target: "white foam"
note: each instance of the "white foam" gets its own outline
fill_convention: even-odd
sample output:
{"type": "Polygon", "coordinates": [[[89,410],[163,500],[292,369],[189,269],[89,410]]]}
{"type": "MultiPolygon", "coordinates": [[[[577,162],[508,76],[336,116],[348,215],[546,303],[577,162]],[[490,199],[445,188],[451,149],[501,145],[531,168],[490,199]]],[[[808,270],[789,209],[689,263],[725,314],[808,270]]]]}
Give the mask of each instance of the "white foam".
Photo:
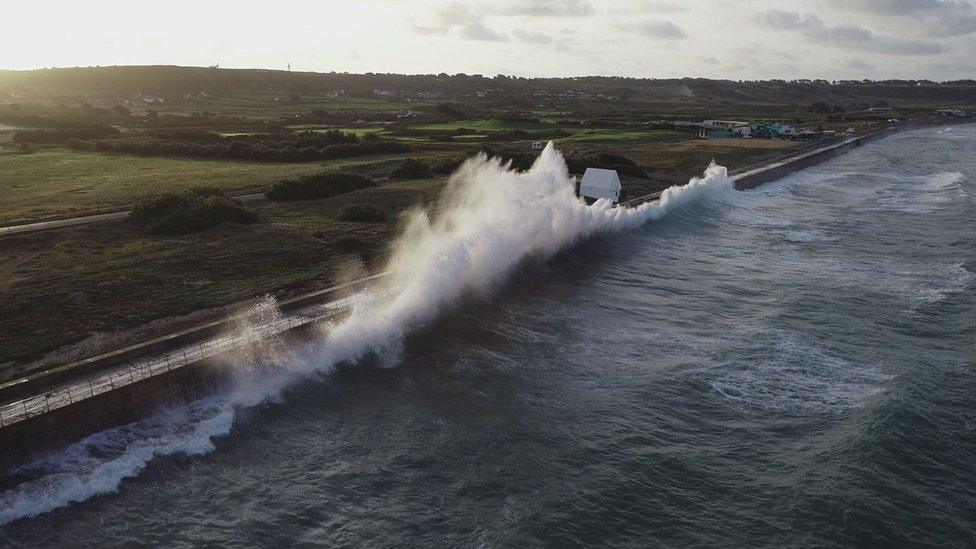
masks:
{"type": "Polygon", "coordinates": [[[969,197],[969,193],[962,184],[966,179],[963,173],[956,172],[941,172],[925,176],[903,177],[883,188],[876,190],[875,200],[867,210],[872,211],[892,211],[913,214],[928,214],[936,212],[946,204],[969,197]]]}
{"type": "MultiPolygon", "coordinates": [[[[550,143],[529,171],[518,172],[496,160],[479,157],[467,161],[450,180],[436,217],[419,209],[407,217],[403,234],[396,240],[387,270],[395,272],[384,284],[364,291],[349,318],[322,329],[322,340],[307,357],[289,356],[280,369],[242,368],[239,385],[226,397],[217,397],[155,416],[150,420],[96,434],[64,451],[23,469],[40,476],[0,495],[0,525],[117,490],[123,479],[137,475],[153,457],[178,453],[199,454],[213,450],[212,437],[228,433],[233,421],[235,407],[250,406],[279,397],[282,389],[310,375],[328,373],[340,362],[356,362],[371,354],[390,367],[398,362],[404,336],[431,321],[466,293],[486,293],[501,283],[528,257],[548,258],[581,239],[599,234],[636,227],[707,197],[729,196],[733,192],[725,167],[711,165],[702,177],[664,191],[660,200],[629,209],[615,207],[604,199],[589,206],[574,196],[574,185],[561,154],[550,143]]],[[[262,321],[273,320],[275,314],[262,305],[254,313],[262,321]]],[[[271,346],[260,349],[263,357],[271,349],[275,363],[282,358],[271,346]]],[[[238,330],[248,333],[246,323],[238,330]]]]}
{"type": "Polygon", "coordinates": [[[743,406],[799,415],[837,413],[863,406],[868,398],[883,391],[885,382],[893,378],[871,367],[856,367],[839,358],[831,356],[793,334],[780,334],[768,358],[743,365],[731,365],[735,370],[715,379],[711,384],[712,389],[724,397],[743,406]]]}
{"type": "Polygon", "coordinates": [[[784,237],[787,241],[795,243],[829,242],[833,242],[838,240],[838,237],[832,236],[821,230],[813,229],[801,229],[787,232],[784,237]]]}
{"type": "MultiPolygon", "coordinates": [[[[406,219],[404,232],[397,241],[386,269],[393,273],[381,286],[363,292],[349,318],[324,330],[322,342],[309,360],[289,363],[289,371],[299,376],[314,372],[327,372],[342,362],[357,362],[370,355],[389,367],[398,362],[404,337],[412,330],[427,323],[467,293],[484,294],[505,280],[522,261],[529,257],[548,258],[581,239],[601,233],[624,230],[664,216],[669,211],[687,206],[706,196],[718,197],[733,192],[724,167],[711,165],[702,178],[693,178],[687,185],[672,187],[663,192],[660,200],[632,208],[617,208],[604,199],[588,206],[574,195],[574,185],[561,154],[550,143],[529,171],[519,173],[498,160],[479,157],[467,161],[450,180],[436,218],[424,211],[415,211],[406,219]]],[[[250,404],[279,390],[291,381],[280,376],[259,389],[250,386],[236,395],[237,401],[250,404]]]]}
{"type": "Polygon", "coordinates": [[[193,455],[207,453],[213,449],[212,437],[228,434],[234,418],[233,408],[216,400],[208,399],[190,405],[159,413],[149,420],[97,433],[73,445],[64,451],[18,469],[15,473],[37,478],[19,484],[13,489],[0,493],[0,526],[21,518],[35,516],[69,504],[116,491],[123,480],[135,476],[156,456],[179,454],[193,455]]]}

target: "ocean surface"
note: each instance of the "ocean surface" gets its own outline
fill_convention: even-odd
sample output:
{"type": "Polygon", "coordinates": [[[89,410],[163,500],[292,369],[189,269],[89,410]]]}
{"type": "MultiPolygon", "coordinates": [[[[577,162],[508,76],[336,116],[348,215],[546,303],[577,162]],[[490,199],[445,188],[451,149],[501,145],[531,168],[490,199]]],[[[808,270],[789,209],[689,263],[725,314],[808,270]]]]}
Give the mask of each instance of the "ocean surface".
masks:
{"type": "Polygon", "coordinates": [[[351,547],[974,546],[976,536],[976,124],[899,133],[750,192],[719,189],[676,204],[654,220],[588,236],[546,260],[523,258],[505,280],[462,298],[408,331],[394,361],[366,358],[307,375],[271,396],[235,409],[229,420],[209,400],[162,414],[147,422],[102,433],[69,450],[0,479],[0,546],[79,547],[132,545],[285,547],[293,545],[351,547]],[[200,423],[225,423],[212,438],[200,423]],[[191,445],[181,429],[203,432],[191,445]]]}

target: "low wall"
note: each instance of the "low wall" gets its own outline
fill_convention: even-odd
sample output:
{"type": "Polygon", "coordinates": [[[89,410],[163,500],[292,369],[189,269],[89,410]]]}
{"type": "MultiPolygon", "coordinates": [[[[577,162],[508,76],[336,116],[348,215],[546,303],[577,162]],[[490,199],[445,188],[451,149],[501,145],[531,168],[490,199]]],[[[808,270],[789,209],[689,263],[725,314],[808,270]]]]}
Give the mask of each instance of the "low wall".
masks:
{"type": "Polygon", "coordinates": [[[62,449],[94,433],[143,419],[162,407],[183,404],[212,393],[220,383],[225,383],[228,376],[227,368],[209,360],[197,363],[173,370],[100,394],[5,427],[0,430],[0,470],[10,469],[29,462],[47,453],[62,449]]]}
{"type": "MultiPolygon", "coordinates": [[[[227,353],[194,361],[182,366],[131,383],[121,384],[109,391],[93,395],[0,428],[0,471],[22,465],[44,454],[60,450],[94,433],[145,419],[163,407],[182,405],[212,394],[233,381],[235,357],[227,353]]],[[[304,323],[281,334],[292,345],[308,337],[313,325],[304,323]]]]}
{"type": "Polygon", "coordinates": [[[753,189],[765,183],[779,179],[794,172],[807,168],[844,153],[864,144],[888,135],[895,130],[887,128],[861,136],[850,138],[837,143],[804,153],[757,168],[732,175],[732,179],[736,189],[741,190],[753,189]]]}
{"type": "MultiPolygon", "coordinates": [[[[43,393],[51,387],[149,355],[161,353],[208,339],[226,331],[234,321],[234,317],[228,317],[198,325],[71,363],[49,369],[0,384],[0,403],[43,393]]],[[[277,306],[285,313],[313,305],[324,303],[334,299],[344,291],[354,291],[368,283],[388,275],[390,273],[382,273],[280,301],[277,306]]]]}
{"type": "MultiPolygon", "coordinates": [[[[212,393],[231,376],[225,361],[215,358],[209,358],[114,389],[47,412],[41,415],[0,428],[0,468],[9,468],[22,464],[43,453],[57,450],[96,432],[144,419],[163,406],[183,404],[212,393]]],[[[228,325],[229,319],[222,319],[18,380],[0,385],[0,397],[16,397],[43,392],[43,388],[153,352],[157,352],[218,334],[228,325]]],[[[732,178],[737,189],[751,189],[799,170],[819,163],[873,140],[886,136],[894,130],[885,129],[829,145],[763,166],[733,174],[732,178]]],[[[285,310],[294,310],[334,298],[339,290],[361,286],[365,283],[389,275],[382,273],[361,280],[284,300],[279,305],[285,310]]],[[[642,196],[620,204],[625,207],[638,205],[661,197],[659,192],[642,196]]],[[[308,332],[308,324],[290,330],[286,337],[300,337],[308,332]]]]}

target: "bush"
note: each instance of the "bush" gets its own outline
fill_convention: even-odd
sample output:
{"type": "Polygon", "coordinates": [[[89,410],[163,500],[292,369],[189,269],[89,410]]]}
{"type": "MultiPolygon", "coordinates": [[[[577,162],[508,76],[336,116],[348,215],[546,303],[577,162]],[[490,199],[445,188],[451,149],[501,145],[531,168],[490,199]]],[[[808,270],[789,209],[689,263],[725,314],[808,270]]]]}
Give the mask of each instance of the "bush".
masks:
{"type": "Polygon", "coordinates": [[[218,190],[211,188],[201,187],[178,193],[165,193],[145,199],[135,204],[129,214],[129,220],[148,233],[166,235],[183,234],[202,231],[225,222],[250,223],[257,221],[256,213],[244,207],[242,203],[225,195],[218,190]]]}
{"type": "Polygon", "coordinates": [[[301,162],[381,154],[407,152],[411,148],[406,144],[393,141],[361,141],[353,134],[331,130],[326,132],[277,133],[227,138],[208,132],[196,132],[188,130],[177,130],[169,133],[158,133],[152,137],[139,137],[98,141],[95,146],[96,151],[148,155],[240,159],[279,162],[301,162]]]}
{"type": "Polygon", "coordinates": [[[77,150],[81,151],[92,150],[92,145],[90,142],[86,141],[76,138],[69,138],[64,144],[65,147],[72,150],[77,150]]]}
{"type": "Polygon", "coordinates": [[[304,200],[326,198],[374,186],[375,182],[370,178],[356,174],[339,172],[329,172],[304,176],[295,179],[283,180],[276,183],[265,193],[268,200],[304,200]]]}
{"type": "Polygon", "coordinates": [[[408,158],[402,162],[399,166],[390,173],[390,177],[398,180],[421,179],[432,178],[434,174],[429,164],[414,158],[408,158]]]}
{"type": "Polygon", "coordinates": [[[16,143],[53,144],[63,144],[70,139],[97,139],[121,135],[118,129],[107,125],[95,125],[86,127],[68,128],[25,130],[16,132],[11,140],[16,143]]]}
{"type": "Polygon", "coordinates": [[[503,162],[511,162],[511,167],[520,171],[525,171],[530,168],[537,158],[536,154],[520,150],[505,150],[497,151],[490,148],[485,148],[480,151],[475,151],[485,153],[489,158],[496,157],[501,158],[503,162]]]}
{"type": "Polygon", "coordinates": [[[355,236],[343,236],[336,240],[336,245],[340,250],[348,252],[363,252],[368,250],[368,246],[367,242],[360,238],[355,236]]]}
{"type": "Polygon", "coordinates": [[[437,173],[442,174],[451,174],[458,169],[459,166],[463,163],[464,159],[462,158],[448,158],[436,162],[432,165],[432,169],[437,173]]]}
{"type": "Polygon", "coordinates": [[[342,221],[353,222],[363,222],[367,223],[384,222],[389,218],[384,210],[368,204],[354,204],[343,207],[338,213],[337,218],[342,221]]]}
{"type": "Polygon", "coordinates": [[[626,166],[637,166],[632,160],[625,156],[607,152],[601,152],[594,157],[597,162],[609,165],[626,166]]]}
{"type": "Polygon", "coordinates": [[[575,156],[566,158],[567,166],[571,173],[584,173],[587,167],[615,170],[622,175],[627,175],[635,177],[647,177],[646,173],[631,160],[624,156],[611,153],[600,153],[593,156],[575,156]]]}

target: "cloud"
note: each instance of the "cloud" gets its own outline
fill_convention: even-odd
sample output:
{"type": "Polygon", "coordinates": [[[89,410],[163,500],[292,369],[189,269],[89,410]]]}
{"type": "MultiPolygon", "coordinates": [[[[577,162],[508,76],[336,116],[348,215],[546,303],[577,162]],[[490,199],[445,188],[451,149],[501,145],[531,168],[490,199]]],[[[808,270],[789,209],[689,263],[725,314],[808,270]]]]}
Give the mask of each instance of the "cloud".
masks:
{"type": "Polygon", "coordinates": [[[654,0],[645,0],[636,6],[636,11],[645,13],[649,12],[651,13],[666,14],[682,12],[686,12],[690,9],[685,5],[673,4],[669,2],[654,0]]]}
{"type": "Polygon", "coordinates": [[[699,56],[697,59],[701,62],[708,65],[720,65],[721,61],[715,57],[709,56],[699,56]]]}
{"type": "Polygon", "coordinates": [[[886,54],[909,55],[934,55],[944,52],[943,47],[938,43],[919,40],[910,40],[878,34],[868,29],[851,24],[829,25],[816,15],[803,14],[776,9],[772,9],[761,13],[759,17],[760,24],[767,29],[799,32],[810,41],[868,52],[886,54]]]}
{"type": "Polygon", "coordinates": [[[900,19],[906,33],[918,36],[956,36],[976,32],[976,8],[972,3],[960,0],[822,0],[822,3],[848,11],[891,19],[900,19]]]}
{"type": "Polygon", "coordinates": [[[582,0],[520,0],[496,11],[497,15],[516,16],[574,17],[580,17],[592,15],[595,10],[590,2],[582,0]]]}
{"type": "Polygon", "coordinates": [[[459,35],[463,38],[470,40],[480,41],[501,42],[506,42],[510,40],[507,35],[499,33],[489,28],[483,23],[479,21],[474,21],[462,27],[459,35]]]}
{"type": "Polygon", "coordinates": [[[687,35],[683,29],[674,23],[669,21],[646,20],[641,22],[633,23],[625,26],[626,30],[651,38],[661,40],[674,40],[687,38],[687,35]]]}
{"type": "Polygon", "coordinates": [[[427,26],[418,24],[411,20],[410,27],[414,33],[422,35],[443,35],[447,34],[449,29],[447,27],[431,26],[427,26]]]}
{"type": "Polygon", "coordinates": [[[434,20],[440,26],[452,26],[480,21],[482,16],[472,11],[469,5],[458,1],[452,1],[443,5],[434,12],[434,20]]]}
{"type": "Polygon", "coordinates": [[[873,64],[859,59],[848,59],[845,63],[846,66],[851,69],[863,71],[864,70],[872,70],[876,68],[873,64]]]}
{"type": "Polygon", "coordinates": [[[434,11],[429,18],[424,18],[423,22],[417,22],[415,18],[410,18],[410,26],[414,33],[425,35],[446,35],[452,27],[479,22],[483,17],[471,10],[470,6],[458,1],[452,1],[444,4],[434,11]]]}
{"type": "Polygon", "coordinates": [[[551,43],[555,40],[549,35],[541,32],[533,31],[529,31],[516,29],[516,30],[511,31],[511,34],[517,41],[531,44],[546,44],[551,43]]]}
{"type": "Polygon", "coordinates": [[[893,15],[898,16],[930,12],[955,13],[972,10],[973,6],[967,2],[956,0],[830,0],[830,4],[858,11],[883,15],[893,15]]]}

